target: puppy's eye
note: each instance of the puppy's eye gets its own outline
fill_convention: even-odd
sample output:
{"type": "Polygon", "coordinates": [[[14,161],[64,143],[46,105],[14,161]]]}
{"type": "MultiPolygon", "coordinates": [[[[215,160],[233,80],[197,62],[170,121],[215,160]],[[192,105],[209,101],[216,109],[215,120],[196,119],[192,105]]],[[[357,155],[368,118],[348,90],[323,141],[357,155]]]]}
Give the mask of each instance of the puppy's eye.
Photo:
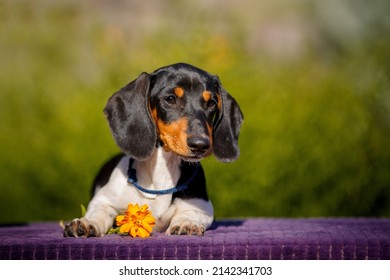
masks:
{"type": "Polygon", "coordinates": [[[175,105],[176,103],[176,97],[173,95],[168,95],[170,96],[166,96],[164,99],[167,104],[171,105],[175,105]]]}
{"type": "Polygon", "coordinates": [[[211,100],[207,101],[207,107],[210,109],[214,109],[218,106],[217,105],[216,101],[209,99],[211,100]]]}

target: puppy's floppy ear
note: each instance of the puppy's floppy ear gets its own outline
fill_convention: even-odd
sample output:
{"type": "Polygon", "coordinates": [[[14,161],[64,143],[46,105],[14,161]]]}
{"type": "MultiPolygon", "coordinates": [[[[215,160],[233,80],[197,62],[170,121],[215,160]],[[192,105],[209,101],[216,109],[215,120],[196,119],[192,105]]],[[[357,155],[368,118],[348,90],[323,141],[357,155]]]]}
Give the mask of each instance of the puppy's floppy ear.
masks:
{"type": "Polygon", "coordinates": [[[151,156],[155,147],[157,138],[155,125],[151,118],[149,110],[148,101],[149,90],[151,82],[151,76],[146,73],[142,73],[139,77],[114,94],[110,97],[104,110],[106,116],[112,133],[117,144],[126,154],[138,160],[145,160],[151,156]]]}
{"type": "Polygon", "coordinates": [[[215,156],[219,161],[224,162],[231,162],[237,159],[239,155],[238,139],[241,126],[243,119],[243,115],[236,100],[223,88],[218,78],[216,77],[217,82],[219,89],[220,96],[222,104],[220,110],[219,117],[215,125],[213,133],[213,144],[214,142],[213,152],[215,156]]]}

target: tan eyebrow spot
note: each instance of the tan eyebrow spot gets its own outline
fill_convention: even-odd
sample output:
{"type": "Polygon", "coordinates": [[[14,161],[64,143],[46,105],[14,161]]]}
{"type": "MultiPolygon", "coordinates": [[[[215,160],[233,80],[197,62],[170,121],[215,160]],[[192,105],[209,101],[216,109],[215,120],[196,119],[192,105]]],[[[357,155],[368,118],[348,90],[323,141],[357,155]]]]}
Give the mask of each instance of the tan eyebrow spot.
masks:
{"type": "Polygon", "coordinates": [[[202,96],[203,98],[206,102],[210,100],[211,98],[211,93],[208,91],[203,91],[202,96]]]}
{"type": "Polygon", "coordinates": [[[175,95],[180,98],[181,97],[184,95],[184,91],[183,88],[179,87],[176,87],[174,90],[175,95]]]}

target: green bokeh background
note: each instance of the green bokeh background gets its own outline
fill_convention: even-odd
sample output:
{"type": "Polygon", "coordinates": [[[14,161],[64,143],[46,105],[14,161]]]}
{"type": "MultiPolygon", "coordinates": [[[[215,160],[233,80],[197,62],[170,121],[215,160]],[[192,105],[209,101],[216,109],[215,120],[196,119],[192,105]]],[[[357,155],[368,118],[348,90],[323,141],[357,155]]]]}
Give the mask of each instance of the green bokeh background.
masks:
{"type": "Polygon", "coordinates": [[[105,160],[118,151],[112,138],[102,111],[109,96],[144,71],[150,72],[159,67],[178,62],[187,62],[218,75],[224,86],[239,102],[245,118],[240,137],[241,156],[235,163],[222,164],[211,158],[203,161],[207,176],[209,194],[214,204],[216,217],[247,217],[390,216],[390,30],[390,1],[340,0],[318,1],[305,0],[285,1],[232,0],[196,1],[45,1],[0,0],[0,223],[69,219],[80,215],[80,204],[87,205],[94,175],[105,160]]]}

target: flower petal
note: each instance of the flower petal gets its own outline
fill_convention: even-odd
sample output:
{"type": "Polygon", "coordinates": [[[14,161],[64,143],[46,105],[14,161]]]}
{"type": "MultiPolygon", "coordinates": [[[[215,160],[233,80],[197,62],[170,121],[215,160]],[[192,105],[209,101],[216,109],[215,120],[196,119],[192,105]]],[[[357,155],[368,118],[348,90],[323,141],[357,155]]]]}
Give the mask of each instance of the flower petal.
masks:
{"type": "Polygon", "coordinates": [[[145,238],[150,236],[149,232],[144,229],[140,227],[138,229],[138,236],[142,238],[145,238]]]}
{"type": "Polygon", "coordinates": [[[154,226],[155,222],[155,218],[151,216],[149,216],[145,217],[142,221],[150,224],[153,224],[154,226]]]}
{"type": "Polygon", "coordinates": [[[121,226],[122,224],[126,223],[126,216],[124,215],[118,215],[116,218],[116,222],[117,226],[121,226]]]}
{"type": "Polygon", "coordinates": [[[152,215],[151,211],[147,209],[149,208],[147,204],[142,205],[141,208],[138,203],[134,205],[130,203],[127,208],[127,211],[123,214],[117,216],[115,220],[117,225],[119,226],[119,232],[122,234],[127,233],[133,237],[137,237],[138,236],[142,238],[149,237],[151,232],[153,231],[153,226],[155,225],[156,219],[152,215]]]}
{"type": "Polygon", "coordinates": [[[128,233],[133,227],[134,229],[134,224],[132,223],[127,223],[123,224],[120,228],[120,233],[128,233]]]}
{"type": "Polygon", "coordinates": [[[147,224],[149,223],[143,222],[142,223],[142,228],[148,232],[149,233],[151,233],[153,230],[151,226],[152,225],[147,224]]]}
{"type": "Polygon", "coordinates": [[[131,232],[129,232],[132,237],[136,237],[137,235],[137,231],[136,227],[132,227],[130,231],[131,232]]]}
{"type": "Polygon", "coordinates": [[[134,205],[133,204],[129,204],[128,207],[127,215],[129,216],[136,215],[137,213],[138,210],[139,212],[139,208],[138,204],[134,205]]]}

